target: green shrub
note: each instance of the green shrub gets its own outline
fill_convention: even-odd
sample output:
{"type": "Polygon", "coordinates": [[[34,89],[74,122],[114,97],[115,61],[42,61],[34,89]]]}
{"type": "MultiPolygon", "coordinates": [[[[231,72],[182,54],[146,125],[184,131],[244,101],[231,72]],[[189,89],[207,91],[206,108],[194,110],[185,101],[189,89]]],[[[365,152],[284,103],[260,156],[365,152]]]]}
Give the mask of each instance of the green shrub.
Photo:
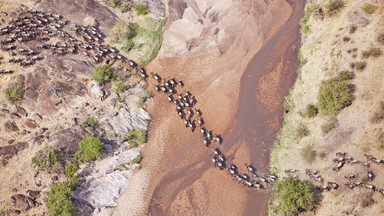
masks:
{"type": "Polygon", "coordinates": [[[147,133],[144,129],[138,128],[140,129],[135,129],[128,132],[126,139],[129,140],[137,139],[140,143],[146,143],[147,141],[147,133]]]}
{"type": "Polygon", "coordinates": [[[341,81],[335,78],[327,80],[321,82],[319,91],[318,96],[318,105],[319,109],[325,112],[325,113],[334,115],[338,114],[341,110],[347,106],[351,105],[352,101],[352,97],[350,89],[345,81],[341,81]]]}
{"type": "Polygon", "coordinates": [[[134,140],[128,140],[129,145],[128,149],[130,149],[138,147],[138,145],[136,141],[134,140]]]}
{"type": "Polygon", "coordinates": [[[101,83],[101,82],[105,82],[110,80],[114,77],[113,73],[110,69],[110,65],[109,64],[105,64],[103,65],[97,65],[95,69],[94,70],[93,79],[98,82],[101,83]]]}
{"type": "Polygon", "coordinates": [[[308,146],[304,148],[301,151],[301,155],[306,162],[310,164],[315,160],[316,156],[316,152],[317,151],[313,150],[312,146],[308,146]]]}
{"type": "Polygon", "coordinates": [[[125,51],[129,51],[134,48],[135,45],[134,44],[130,39],[128,39],[125,44],[120,48],[125,51]]]}
{"type": "Polygon", "coordinates": [[[310,17],[313,12],[321,8],[321,6],[317,4],[307,4],[305,8],[305,13],[304,17],[302,17],[300,21],[300,25],[302,30],[302,32],[307,33],[309,32],[309,26],[307,24],[310,17]]]}
{"type": "Polygon", "coordinates": [[[120,4],[121,3],[120,0],[113,0],[113,5],[116,7],[118,7],[120,4]]]}
{"type": "Polygon", "coordinates": [[[140,170],[141,168],[140,164],[139,166],[136,166],[135,168],[136,170],[140,170]]]}
{"type": "Polygon", "coordinates": [[[325,123],[321,126],[322,132],[325,134],[329,133],[332,130],[336,127],[337,123],[337,119],[334,117],[331,118],[325,123]]]}
{"type": "Polygon", "coordinates": [[[339,72],[338,76],[338,80],[343,81],[349,80],[353,78],[353,76],[352,72],[346,71],[343,71],[339,72]]]}
{"type": "Polygon", "coordinates": [[[125,3],[122,8],[122,11],[123,13],[131,10],[130,5],[129,3],[125,3]]]}
{"type": "Polygon", "coordinates": [[[132,33],[131,34],[131,29],[125,24],[123,20],[119,20],[115,23],[114,27],[111,30],[109,36],[109,40],[113,43],[121,43],[129,38],[132,33]]]}
{"type": "Polygon", "coordinates": [[[44,149],[38,151],[35,156],[31,159],[34,167],[37,171],[41,171],[50,169],[54,164],[58,163],[58,154],[56,151],[49,147],[45,147],[44,149]]]}
{"type": "Polygon", "coordinates": [[[5,91],[5,94],[8,101],[15,105],[17,105],[19,104],[22,97],[21,90],[19,85],[16,85],[15,87],[11,89],[7,88],[5,91]]]}
{"type": "Polygon", "coordinates": [[[136,7],[136,11],[138,15],[145,15],[149,13],[149,11],[147,7],[148,6],[142,5],[144,4],[140,4],[136,7]]]}
{"type": "Polygon", "coordinates": [[[307,136],[311,133],[310,132],[307,127],[308,126],[306,126],[302,124],[297,127],[299,128],[296,128],[296,135],[298,138],[302,138],[307,136]]]}
{"type": "Polygon", "coordinates": [[[151,119],[145,119],[145,122],[147,126],[150,124],[151,119]]]}
{"type": "Polygon", "coordinates": [[[75,155],[78,159],[80,164],[81,163],[88,162],[88,161],[95,160],[100,154],[101,148],[102,150],[102,143],[98,137],[94,137],[88,134],[87,133],[79,143],[79,145],[80,149],[75,153],[75,155]]]}
{"type": "Polygon", "coordinates": [[[311,118],[317,115],[318,111],[317,107],[314,105],[310,104],[308,105],[307,105],[304,112],[302,112],[303,116],[310,118],[311,118]]]}
{"type": "Polygon", "coordinates": [[[369,3],[365,3],[361,6],[361,10],[367,14],[371,14],[375,12],[378,7],[375,5],[369,3]]]}
{"type": "Polygon", "coordinates": [[[136,158],[132,159],[131,164],[136,164],[140,163],[143,158],[141,155],[138,155],[136,158]]]}
{"type": "Polygon", "coordinates": [[[78,167],[77,166],[76,164],[68,164],[70,165],[65,165],[65,170],[64,175],[68,178],[70,178],[74,176],[76,172],[78,167]]]}
{"type": "Polygon", "coordinates": [[[127,84],[125,84],[125,82],[121,80],[118,81],[113,83],[113,85],[116,91],[116,93],[121,94],[130,88],[131,87],[127,84]]]}
{"type": "Polygon", "coordinates": [[[144,89],[140,98],[140,103],[143,104],[147,101],[146,100],[150,97],[150,91],[149,93],[148,89],[144,89]]]}
{"type": "Polygon", "coordinates": [[[306,183],[302,182],[297,179],[289,178],[282,181],[277,181],[275,185],[274,185],[278,192],[275,198],[279,203],[276,208],[278,212],[282,213],[278,215],[297,215],[302,212],[310,211],[314,206],[314,194],[311,189],[311,186],[306,183]]]}
{"type": "Polygon", "coordinates": [[[344,2],[341,0],[330,0],[328,4],[325,5],[326,11],[327,9],[327,14],[330,15],[337,11],[343,7],[344,7],[344,2]]]}
{"type": "Polygon", "coordinates": [[[373,47],[371,48],[367,51],[363,51],[362,56],[363,58],[367,58],[371,56],[374,57],[378,57],[382,55],[382,52],[380,48],[375,48],[373,47]]]}
{"type": "Polygon", "coordinates": [[[86,124],[87,126],[95,128],[100,128],[100,123],[96,120],[94,116],[91,116],[88,120],[86,124]]]}
{"type": "Polygon", "coordinates": [[[48,194],[47,205],[47,207],[49,214],[54,215],[70,216],[75,215],[76,211],[71,200],[70,196],[71,188],[68,182],[62,182],[60,183],[56,183],[52,185],[48,194]]]}

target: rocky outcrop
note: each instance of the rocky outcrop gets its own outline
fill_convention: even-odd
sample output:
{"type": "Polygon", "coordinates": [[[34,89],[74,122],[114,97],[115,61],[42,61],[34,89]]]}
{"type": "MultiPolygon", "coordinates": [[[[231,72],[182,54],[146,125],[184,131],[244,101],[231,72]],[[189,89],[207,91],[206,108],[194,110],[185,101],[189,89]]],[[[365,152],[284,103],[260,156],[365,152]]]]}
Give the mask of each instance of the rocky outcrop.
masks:
{"type": "Polygon", "coordinates": [[[94,168],[92,173],[85,178],[87,183],[77,189],[72,196],[73,198],[84,201],[88,203],[94,207],[98,209],[110,206],[117,206],[117,199],[124,190],[129,178],[134,172],[131,170],[120,170],[122,164],[126,164],[132,162],[130,161],[140,154],[138,148],[119,153],[114,156],[97,162],[94,168]]]}
{"type": "Polygon", "coordinates": [[[52,135],[50,141],[52,145],[55,149],[58,149],[66,151],[75,152],[79,149],[78,143],[82,140],[82,137],[86,134],[86,130],[77,125],[77,126],[63,130],[59,131],[52,135]]]}
{"type": "Polygon", "coordinates": [[[15,194],[11,196],[11,201],[15,206],[17,208],[21,210],[27,210],[36,206],[36,204],[34,200],[33,199],[22,194],[15,194]]]}
{"type": "Polygon", "coordinates": [[[29,147],[29,144],[26,142],[19,142],[21,143],[17,143],[17,144],[0,147],[0,168],[8,164],[8,160],[13,157],[17,155],[19,151],[23,150],[29,147]]]}

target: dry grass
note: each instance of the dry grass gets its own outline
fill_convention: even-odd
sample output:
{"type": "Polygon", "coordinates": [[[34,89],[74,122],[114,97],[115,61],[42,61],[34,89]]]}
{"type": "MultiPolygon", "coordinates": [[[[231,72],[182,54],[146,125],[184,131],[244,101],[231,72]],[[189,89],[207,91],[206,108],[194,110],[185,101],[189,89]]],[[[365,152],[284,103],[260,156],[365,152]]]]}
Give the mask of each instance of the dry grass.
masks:
{"type": "Polygon", "coordinates": [[[377,6],[370,3],[365,3],[361,6],[361,10],[367,14],[372,14],[376,11],[378,7],[377,6]]]}
{"type": "Polygon", "coordinates": [[[374,57],[378,57],[382,55],[382,52],[380,48],[375,48],[373,47],[369,49],[370,50],[364,51],[362,53],[362,57],[365,58],[374,57]]]}
{"type": "Polygon", "coordinates": [[[84,26],[95,26],[97,25],[97,21],[94,17],[90,16],[88,16],[84,18],[82,22],[84,26]]]}
{"type": "Polygon", "coordinates": [[[380,102],[380,105],[377,111],[373,113],[373,114],[370,119],[370,121],[372,124],[376,124],[381,122],[384,118],[384,102],[380,102]]]}

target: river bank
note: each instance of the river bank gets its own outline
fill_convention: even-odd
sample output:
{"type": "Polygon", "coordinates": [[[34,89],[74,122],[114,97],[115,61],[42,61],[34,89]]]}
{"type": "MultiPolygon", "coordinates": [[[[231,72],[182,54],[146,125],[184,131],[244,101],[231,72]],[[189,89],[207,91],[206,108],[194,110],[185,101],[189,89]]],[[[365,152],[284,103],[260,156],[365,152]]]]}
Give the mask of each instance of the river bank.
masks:
{"type": "Polygon", "coordinates": [[[368,173],[382,173],[382,167],[368,158],[369,154],[375,158],[383,158],[383,144],[382,119],[378,117],[382,111],[382,84],[383,76],[377,69],[383,67],[382,55],[383,45],[382,39],[383,31],[382,24],[383,2],[344,1],[336,6],[325,0],[318,0],[307,4],[305,15],[302,22],[302,44],[299,57],[302,62],[301,67],[298,71],[298,77],[285,100],[284,106],[288,113],[285,117],[283,126],[271,156],[270,169],[281,177],[287,177],[284,169],[296,169],[295,176],[311,185],[315,194],[316,205],[311,214],[318,215],[342,215],[346,214],[363,215],[383,214],[382,195],[378,192],[384,187],[384,183],[381,179],[369,178],[368,173]],[[335,190],[321,192],[314,187],[320,185],[327,185],[328,182],[335,182],[340,186],[335,190]],[[352,181],[375,186],[376,190],[358,187],[352,190],[346,186],[352,181]],[[323,88],[326,84],[332,82],[337,83],[347,88],[324,94],[324,89],[338,89],[334,87],[323,88]],[[315,181],[305,173],[305,169],[316,170],[323,182],[315,181]],[[334,169],[338,164],[337,159],[342,158],[338,152],[344,152],[347,158],[352,157],[353,161],[342,161],[341,167],[334,169]],[[347,103],[342,101],[336,94],[346,94],[350,99],[347,103]],[[324,105],[324,98],[335,98],[330,102],[324,105]],[[353,175],[354,179],[347,179],[344,175],[353,175]]]}

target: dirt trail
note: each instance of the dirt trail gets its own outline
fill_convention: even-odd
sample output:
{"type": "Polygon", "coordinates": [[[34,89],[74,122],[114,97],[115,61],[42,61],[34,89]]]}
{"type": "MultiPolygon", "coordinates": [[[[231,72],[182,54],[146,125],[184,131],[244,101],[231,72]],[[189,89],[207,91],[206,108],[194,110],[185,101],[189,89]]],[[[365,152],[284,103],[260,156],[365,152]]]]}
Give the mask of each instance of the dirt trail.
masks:
{"type": "MultiPolygon", "coordinates": [[[[227,9],[221,4],[221,14],[216,11],[216,19],[207,11],[214,6],[199,9],[191,0],[185,5],[177,1],[171,1],[167,4],[181,5],[176,12],[171,10],[164,37],[164,43],[158,57],[147,70],[157,72],[163,77],[171,76],[184,81],[184,89],[189,90],[198,100],[196,107],[202,110],[207,129],[222,135],[225,141],[221,148],[228,161],[241,165],[250,161],[258,167],[262,162],[264,171],[268,162],[269,151],[263,146],[252,146],[251,143],[267,141],[253,138],[260,135],[258,131],[254,136],[249,136],[254,130],[246,130],[247,136],[241,134],[244,127],[255,127],[246,116],[252,115],[257,121],[256,130],[266,124],[274,126],[269,131],[271,141],[278,129],[282,111],[279,107],[286,92],[293,81],[290,67],[294,67],[297,54],[298,38],[298,19],[290,22],[289,27],[282,27],[292,15],[292,7],[285,0],[277,1],[248,1],[225,3],[232,4],[227,9]],[[240,114],[248,102],[256,103],[258,86],[269,87],[271,80],[279,89],[272,95],[278,102],[272,101],[273,118],[260,118],[256,115],[265,107],[257,107],[260,111],[254,112],[247,108],[247,114],[240,114]],[[202,10],[201,21],[196,21],[204,26],[196,28],[203,33],[198,37],[185,42],[190,52],[178,54],[181,39],[190,35],[182,33],[183,28],[177,29],[173,23],[179,22],[184,12],[183,22],[191,22],[184,19],[186,14],[193,18],[192,11],[202,10]],[[273,44],[266,46],[273,50],[276,42],[280,42],[278,52],[269,51],[268,55],[263,60],[271,60],[277,56],[281,56],[281,69],[277,69],[269,76],[262,77],[272,71],[279,60],[270,64],[263,62],[268,68],[250,65],[248,71],[243,74],[250,60],[256,53],[277,31],[281,32],[273,44]],[[262,160],[256,160],[263,152],[257,152],[259,148],[265,149],[262,160]],[[212,24],[206,24],[204,17],[210,17],[212,24]],[[264,85],[256,85],[261,76],[264,81],[264,85]],[[291,82],[284,83],[288,76],[291,82]],[[240,87],[240,83],[251,89],[240,87]],[[279,40],[282,35],[288,38],[279,40]],[[222,36],[218,36],[221,32],[225,32],[222,36]],[[240,89],[247,93],[239,93],[240,89]],[[248,80],[248,76],[254,77],[248,80]]],[[[152,127],[149,134],[149,140],[144,149],[143,169],[132,178],[114,213],[116,215],[239,215],[255,211],[260,215],[265,207],[267,197],[260,193],[250,192],[243,186],[237,183],[224,171],[220,171],[212,166],[209,157],[210,152],[201,141],[199,132],[192,133],[185,127],[175,111],[173,105],[168,102],[163,94],[156,94],[150,110],[153,115],[152,127]],[[129,194],[136,194],[133,200],[129,194]],[[143,186],[135,186],[139,181],[143,186]],[[252,206],[250,212],[248,206],[252,206]]],[[[302,6],[297,6],[294,17],[302,10],[302,6]]],[[[271,147],[271,142],[264,144],[271,147]]]]}

